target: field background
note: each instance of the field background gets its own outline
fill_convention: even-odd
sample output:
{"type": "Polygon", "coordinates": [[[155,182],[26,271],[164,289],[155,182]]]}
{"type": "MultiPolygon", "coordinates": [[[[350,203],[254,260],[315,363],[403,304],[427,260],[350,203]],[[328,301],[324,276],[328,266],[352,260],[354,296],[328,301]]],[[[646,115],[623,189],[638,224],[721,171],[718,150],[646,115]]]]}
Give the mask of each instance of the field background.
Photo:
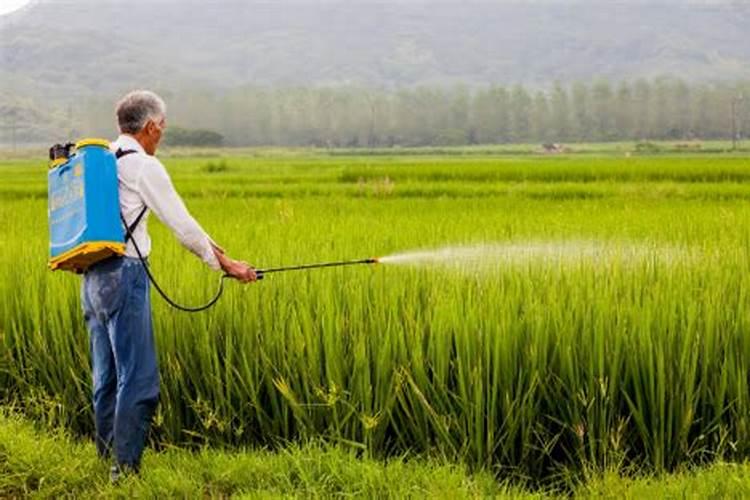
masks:
{"type": "MultiPolygon", "coordinates": [[[[534,484],[547,484],[592,468],[660,472],[719,460],[742,461],[750,454],[750,338],[748,167],[744,153],[639,155],[631,145],[590,146],[587,154],[544,156],[525,150],[479,149],[336,152],[303,150],[169,151],[162,157],[189,208],[208,232],[231,253],[261,267],[383,255],[416,249],[484,245],[501,248],[541,245],[596,250],[545,260],[500,251],[480,267],[380,266],[272,276],[247,288],[231,283],[216,308],[196,316],[172,311],[154,294],[155,327],[162,374],[162,400],[152,439],[157,446],[272,446],[318,438],[376,457],[413,453],[437,456],[534,484]]],[[[43,159],[19,155],[2,159],[0,197],[0,400],[37,421],[88,435],[92,425],[87,339],[80,312],[78,277],[47,272],[46,179],[43,159]]],[[[218,279],[177,243],[153,217],[148,223],[156,245],[151,260],[155,274],[179,302],[200,303],[210,296],[218,279]]]]}

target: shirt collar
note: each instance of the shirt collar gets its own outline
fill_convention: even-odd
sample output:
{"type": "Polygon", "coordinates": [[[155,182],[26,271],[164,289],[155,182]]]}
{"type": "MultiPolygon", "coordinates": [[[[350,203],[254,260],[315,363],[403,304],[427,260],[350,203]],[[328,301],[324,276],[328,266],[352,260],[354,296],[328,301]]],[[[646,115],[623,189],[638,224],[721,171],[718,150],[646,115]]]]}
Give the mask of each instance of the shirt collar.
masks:
{"type": "Polygon", "coordinates": [[[111,144],[111,148],[114,152],[118,149],[127,150],[134,150],[139,153],[146,154],[145,151],[139,142],[133,137],[129,135],[125,134],[120,134],[116,140],[111,144]]]}

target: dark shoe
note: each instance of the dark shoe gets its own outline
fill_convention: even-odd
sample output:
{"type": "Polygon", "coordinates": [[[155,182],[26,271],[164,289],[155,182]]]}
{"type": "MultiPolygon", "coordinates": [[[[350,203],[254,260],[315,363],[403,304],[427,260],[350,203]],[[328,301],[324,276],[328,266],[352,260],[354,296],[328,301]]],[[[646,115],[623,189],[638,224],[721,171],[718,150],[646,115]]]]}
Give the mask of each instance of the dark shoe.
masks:
{"type": "Polygon", "coordinates": [[[137,467],[134,467],[130,465],[125,464],[121,465],[113,465],[110,470],[110,480],[112,484],[116,484],[127,477],[137,475],[139,471],[137,467]]]}
{"type": "Polygon", "coordinates": [[[110,469],[110,482],[113,484],[117,484],[120,480],[122,478],[120,469],[117,465],[113,465],[110,469]]]}

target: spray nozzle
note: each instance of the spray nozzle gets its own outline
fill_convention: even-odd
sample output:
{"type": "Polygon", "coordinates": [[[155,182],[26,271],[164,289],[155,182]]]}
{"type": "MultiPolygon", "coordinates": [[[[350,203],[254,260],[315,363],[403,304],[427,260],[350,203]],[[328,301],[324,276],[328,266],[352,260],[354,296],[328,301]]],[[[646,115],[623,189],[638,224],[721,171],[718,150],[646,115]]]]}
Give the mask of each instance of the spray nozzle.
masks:
{"type": "Polygon", "coordinates": [[[64,144],[56,144],[49,148],[49,164],[50,168],[54,168],[54,167],[64,163],[70,158],[72,149],[74,148],[74,143],[68,143],[64,144]]]}

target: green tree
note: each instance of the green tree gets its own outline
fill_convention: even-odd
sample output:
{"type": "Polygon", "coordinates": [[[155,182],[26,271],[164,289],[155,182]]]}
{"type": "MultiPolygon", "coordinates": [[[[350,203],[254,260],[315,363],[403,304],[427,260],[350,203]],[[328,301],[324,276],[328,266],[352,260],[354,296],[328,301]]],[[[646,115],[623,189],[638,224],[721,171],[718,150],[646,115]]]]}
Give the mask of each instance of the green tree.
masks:
{"type": "Polygon", "coordinates": [[[549,105],[546,94],[540,90],[534,93],[534,96],[531,109],[530,126],[533,140],[537,142],[549,142],[551,134],[549,105]]]}
{"type": "Polygon", "coordinates": [[[621,140],[626,139],[635,139],[636,135],[635,131],[636,113],[634,106],[634,102],[633,93],[629,84],[627,81],[622,81],[618,86],[616,93],[614,108],[614,133],[617,138],[621,140]]]}
{"type": "Polygon", "coordinates": [[[512,90],[510,98],[510,122],[511,126],[510,133],[510,140],[516,142],[524,142],[529,141],[531,137],[530,120],[530,113],[532,104],[532,100],[529,94],[523,86],[519,85],[515,85],[512,90]]]}
{"type": "Polygon", "coordinates": [[[592,123],[589,111],[589,100],[588,89],[585,84],[576,81],[572,86],[571,95],[573,114],[573,139],[580,141],[591,140],[593,136],[591,132],[592,128],[592,123]]]}
{"type": "Polygon", "coordinates": [[[640,79],[635,82],[633,93],[634,127],[633,138],[637,140],[644,140],[652,138],[652,95],[650,82],[644,79],[640,79]]]}
{"type": "Polygon", "coordinates": [[[550,109],[551,121],[550,126],[552,139],[557,142],[569,141],[572,137],[570,110],[570,104],[567,90],[562,86],[560,82],[555,82],[551,95],[550,102],[550,109]]]}
{"type": "Polygon", "coordinates": [[[598,141],[610,141],[617,138],[614,125],[615,119],[613,93],[609,82],[605,80],[599,80],[594,83],[591,92],[591,110],[593,125],[592,137],[598,141]]]}

